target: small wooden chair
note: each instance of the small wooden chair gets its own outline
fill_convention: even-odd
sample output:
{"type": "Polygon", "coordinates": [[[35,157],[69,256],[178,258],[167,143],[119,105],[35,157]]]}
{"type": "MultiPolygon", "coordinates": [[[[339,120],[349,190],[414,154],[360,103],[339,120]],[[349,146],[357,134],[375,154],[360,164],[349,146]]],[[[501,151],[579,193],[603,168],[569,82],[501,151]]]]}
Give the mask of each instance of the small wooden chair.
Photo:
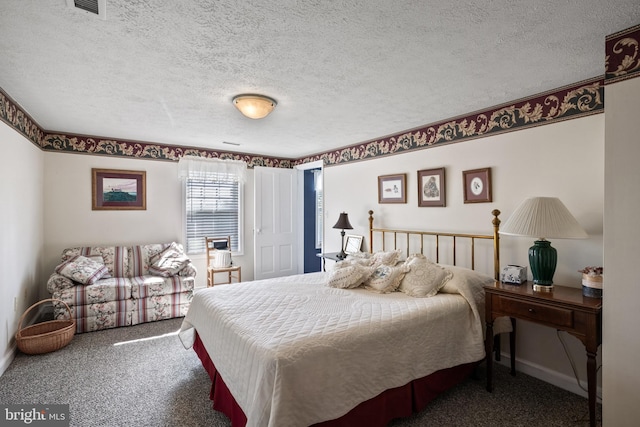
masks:
{"type": "Polygon", "coordinates": [[[225,237],[205,237],[206,248],[207,274],[207,287],[211,287],[217,284],[230,284],[235,277],[237,282],[241,282],[241,267],[232,265],[228,267],[214,267],[212,264],[215,257],[215,252],[219,250],[231,250],[231,239],[230,235],[225,237]],[[216,273],[228,273],[228,281],[215,283],[215,277],[216,273]]]}

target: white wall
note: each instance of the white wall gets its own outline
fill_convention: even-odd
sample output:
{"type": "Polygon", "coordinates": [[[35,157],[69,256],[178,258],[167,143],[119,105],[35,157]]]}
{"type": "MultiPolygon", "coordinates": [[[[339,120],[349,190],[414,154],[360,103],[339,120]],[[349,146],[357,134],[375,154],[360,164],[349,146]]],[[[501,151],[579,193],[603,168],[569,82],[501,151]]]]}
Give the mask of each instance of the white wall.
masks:
{"type": "Polygon", "coordinates": [[[39,299],[38,290],[42,282],[40,271],[43,249],[43,196],[42,192],[43,170],[43,154],[40,149],[7,125],[0,121],[0,141],[4,154],[0,158],[0,237],[0,269],[2,276],[0,283],[0,356],[0,374],[7,368],[13,358],[15,343],[14,337],[21,316],[29,306],[39,299]]]}
{"type": "Polygon", "coordinates": [[[603,426],[636,426],[640,417],[638,390],[640,383],[640,370],[638,366],[640,343],[638,328],[640,321],[638,306],[640,299],[640,279],[635,267],[640,249],[640,228],[637,224],[640,207],[640,169],[638,163],[640,159],[640,139],[638,135],[638,112],[640,108],[640,78],[635,78],[606,86],[605,183],[605,217],[604,228],[605,274],[603,308],[603,390],[605,403],[603,407],[603,426]]]}
{"type": "MultiPolygon", "coordinates": [[[[46,210],[44,221],[44,244],[43,271],[46,278],[60,261],[60,255],[66,247],[104,245],[127,245],[176,241],[184,243],[183,212],[183,182],[177,178],[177,162],[143,160],[60,153],[44,153],[44,203],[46,210]],[[128,211],[92,211],[91,206],[91,168],[138,170],[146,171],[147,209],[128,211]]],[[[253,276],[252,230],[253,226],[253,174],[251,170],[245,189],[245,256],[234,257],[234,262],[242,266],[244,280],[251,280],[253,276]]],[[[191,257],[197,268],[196,287],[206,286],[206,263],[204,255],[191,257]]],[[[41,297],[47,295],[46,288],[41,287],[41,297]]]]}
{"type": "MultiPolygon", "coordinates": [[[[558,251],[558,267],[553,280],[558,284],[581,287],[581,275],[576,271],[588,265],[603,265],[602,238],[604,188],[604,113],[592,116],[510,133],[373,160],[326,168],[324,179],[326,223],[333,224],[341,211],[347,212],[355,234],[368,235],[367,210],[374,210],[375,226],[391,228],[457,231],[491,234],[491,209],[502,210],[501,218],[504,222],[524,198],[534,196],[555,196],[560,198],[589,234],[588,240],[556,240],[551,242],[558,251]],[[417,170],[445,167],[446,207],[418,207],[417,170]],[[463,204],[462,170],[492,167],[493,203],[463,204]],[[377,204],[377,176],[407,173],[407,204],[377,204]]],[[[584,394],[577,386],[568,360],[554,330],[519,320],[517,350],[518,369],[570,390],[584,394]]],[[[501,240],[501,264],[528,265],[527,249],[534,243],[532,239],[504,236],[501,240]]],[[[577,363],[581,378],[586,386],[586,354],[581,342],[571,336],[566,336],[573,357],[577,363]]],[[[338,251],[340,246],[339,231],[327,228],[325,232],[325,251],[338,251]]]]}

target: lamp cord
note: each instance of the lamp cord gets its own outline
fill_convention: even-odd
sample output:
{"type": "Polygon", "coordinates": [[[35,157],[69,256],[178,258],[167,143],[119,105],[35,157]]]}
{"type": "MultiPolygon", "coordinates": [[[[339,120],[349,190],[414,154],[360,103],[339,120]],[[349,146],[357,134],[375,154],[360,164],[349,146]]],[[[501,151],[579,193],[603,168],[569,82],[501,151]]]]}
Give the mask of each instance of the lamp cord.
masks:
{"type": "MultiPolygon", "coordinates": [[[[561,330],[556,330],[557,336],[563,347],[572,368],[577,384],[584,392],[588,393],[588,390],[581,384],[575,363],[561,334],[560,335],[561,330]]],[[[602,368],[602,364],[596,368],[596,374],[602,368]]],[[[602,401],[602,397],[596,394],[596,398],[601,402],[602,401]]]]}

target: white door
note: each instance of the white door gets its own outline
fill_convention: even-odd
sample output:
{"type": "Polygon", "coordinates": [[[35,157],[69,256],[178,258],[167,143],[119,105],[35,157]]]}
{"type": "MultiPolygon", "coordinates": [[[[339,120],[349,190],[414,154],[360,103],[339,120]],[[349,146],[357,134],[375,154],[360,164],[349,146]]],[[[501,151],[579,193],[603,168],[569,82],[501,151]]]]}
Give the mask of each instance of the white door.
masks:
{"type": "Polygon", "coordinates": [[[254,209],[254,280],[298,274],[298,254],[299,250],[297,217],[298,199],[298,188],[297,171],[292,169],[260,167],[254,167],[254,209]]]}

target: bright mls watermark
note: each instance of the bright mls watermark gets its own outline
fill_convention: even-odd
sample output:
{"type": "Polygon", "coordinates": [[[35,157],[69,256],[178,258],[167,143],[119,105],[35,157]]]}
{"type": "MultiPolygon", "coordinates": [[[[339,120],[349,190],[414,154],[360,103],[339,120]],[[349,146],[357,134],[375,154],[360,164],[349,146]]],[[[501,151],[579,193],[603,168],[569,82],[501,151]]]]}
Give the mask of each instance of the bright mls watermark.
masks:
{"type": "Polygon", "coordinates": [[[10,405],[0,404],[0,427],[21,426],[58,427],[70,427],[69,404],[36,405],[22,404],[16,404],[10,405]]]}

